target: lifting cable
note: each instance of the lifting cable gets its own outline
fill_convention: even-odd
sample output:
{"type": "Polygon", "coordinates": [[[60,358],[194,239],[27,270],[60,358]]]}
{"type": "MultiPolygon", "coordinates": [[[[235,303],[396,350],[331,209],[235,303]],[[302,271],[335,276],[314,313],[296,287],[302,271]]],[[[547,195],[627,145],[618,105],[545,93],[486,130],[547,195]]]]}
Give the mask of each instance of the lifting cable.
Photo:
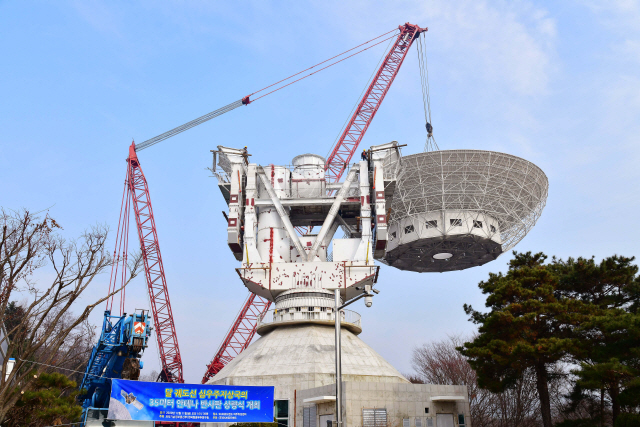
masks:
{"type": "Polygon", "coordinates": [[[386,38],[349,55],[288,83],[274,89],[251,100],[250,97],[264,91],[269,88],[276,86],[294,77],[313,69],[318,66],[342,56],[347,53],[366,45],[391,33],[394,33],[399,30],[396,28],[370,40],[299,72],[250,94],[243,98],[200,117],[136,145],[136,152],[142,150],[205,122],[237,108],[243,105],[247,105],[275,92],[304,79],[354,56],[397,36],[397,34],[393,34],[386,38]]]}
{"type": "Polygon", "coordinates": [[[112,312],[115,295],[120,292],[119,311],[121,316],[124,312],[125,298],[126,297],[124,284],[127,282],[128,250],[129,224],[131,203],[130,190],[128,183],[128,173],[125,181],[118,226],[116,237],[116,243],[113,254],[108,294],[110,294],[120,287],[121,291],[114,294],[109,297],[106,302],[106,310],[112,312]]]}
{"type": "Polygon", "coordinates": [[[355,110],[360,103],[363,97],[364,92],[368,89],[373,79],[380,67],[380,65],[386,56],[389,51],[389,48],[393,41],[393,36],[389,41],[378,62],[374,68],[369,78],[363,88],[360,94],[356,100],[351,110],[347,116],[331,147],[324,158],[328,158],[331,152],[336,145],[338,140],[342,134],[349,121],[352,117],[355,110]]]}
{"type": "Polygon", "coordinates": [[[430,100],[429,91],[428,72],[426,50],[426,43],[422,42],[423,37],[421,35],[417,40],[416,48],[418,53],[418,58],[421,81],[422,93],[425,117],[425,125],[427,132],[427,137],[424,151],[437,151],[439,148],[433,136],[433,128],[431,118],[430,100]]]}
{"type": "Polygon", "coordinates": [[[178,134],[198,125],[221,115],[243,105],[243,100],[238,100],[221,108],[209,113],[189,122],[168,131],[155,137],[145,141],[135,146],[137,152],[155,144],[178,134]]]}
{"type": "MultiPolygon", "coordinates": [[[[397,36],[394,33],[393,35],[363,49],[337,61],[326,66],[296,80],[260,96],[254,100],[249,102],[253,102],[257,100],[282,89],[292,84],[304,79],[354,56],[397,36]]],[[[395,29],[391,31],[362,44],[322,62],[282,80],[275,85],[291,78],[299,74],[331,60],[359,47],[369,43],[374,40],[397,30],[395,29]]],[[[252,94],[258,93],[274,85],[272,84],[252,94]]]]}

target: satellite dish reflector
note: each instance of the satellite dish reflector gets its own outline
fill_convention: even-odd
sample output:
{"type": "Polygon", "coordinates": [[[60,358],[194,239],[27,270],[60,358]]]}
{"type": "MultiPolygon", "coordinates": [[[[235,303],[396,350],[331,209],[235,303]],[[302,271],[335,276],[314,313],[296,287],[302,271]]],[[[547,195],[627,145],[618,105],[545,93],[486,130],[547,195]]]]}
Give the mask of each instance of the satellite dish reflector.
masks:
{"type": "Polygon", "coordinates": [[[475,150],[448,150],[419,153],[400,158],[396,185],[389,222],[389,237],[384,257],[381,261],[398,269],[421,272],[438,272],[460,270],[484,264],[495,259],[512,248],[525,236],[538,220],[545,205],[548,192],[548,179],[542,170],[531,162],[515,156],[496,152],[475,150]]]}

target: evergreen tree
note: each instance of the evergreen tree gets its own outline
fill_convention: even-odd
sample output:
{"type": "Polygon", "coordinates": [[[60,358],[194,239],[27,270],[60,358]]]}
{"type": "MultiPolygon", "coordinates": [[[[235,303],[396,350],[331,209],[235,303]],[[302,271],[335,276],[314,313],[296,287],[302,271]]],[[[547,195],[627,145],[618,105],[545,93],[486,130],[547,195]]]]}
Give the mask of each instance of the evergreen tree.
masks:
{"type": "Polygon", "coordinates": [[[571,351],[580,368],[574,371],[578,378],[576,386],[584,390],[590,390],[596,393],[606,391],[611,408],[614,425],[621,412],[622,405],[633,409],[640,405],[640,314],[638,310],[640,302],[638,267],[632,264],[634,258],[615,256],[604,259],[599,265],[592,259],[579,258],[575,260],[570,258],[566,262],[555,260],[552,267],[560,277],[559,287],[564,295],[589,304],[591,315],[574,330],[577,346],[571,351]]]}
{"type": "Polygon", "coordinates": [[[483,293],[488,295],[486,303],[489,313],[482,313],[465,304],[464,308],[471,321],[479,325],[478,336],[473,340],[458,348],[477,372],[479,385],[497,393],[513,385],[528,368],[535,372],[537,392],[539,396],[543,427],[552,427],[551,407],[548,384],[551,379],[551,368],[576,350],[576,340],[573,334],[573,327],[585,320],[589,305],[565,295],[559,290],[559,275],[545,263],[547,256],[542,253],[514,253],[514,259],[510,261],[507,273],[490,274],[489,279],[478,284],[483,293]]]}
{"type": "Polygon", "coordinates": [[[15,427],[25,427],[62,424],[76,422],[80,417],[82,409],[76,400],[78,392],[76,383],[68,379],[65,375],[58,373],[42,373],[33,383],[33,388],[24,392],[14,407],[10,409],[2,426],[15,427]]]}

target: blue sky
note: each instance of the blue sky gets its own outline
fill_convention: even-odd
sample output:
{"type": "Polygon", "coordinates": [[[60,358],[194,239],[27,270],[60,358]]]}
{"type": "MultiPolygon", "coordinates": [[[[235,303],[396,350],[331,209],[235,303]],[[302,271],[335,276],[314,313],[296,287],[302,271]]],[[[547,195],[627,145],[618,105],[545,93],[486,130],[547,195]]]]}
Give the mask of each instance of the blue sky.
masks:
{"type": "MultiPolygon", "coordinates": [[[[353,1],[140,2],[60,1],[56,2],[0,1],[0,205],[6,208],[48,209],[70,239],[92,224],[106,223],[115,231],[125,171],[125,160],[131,139],[141,142],[409,21],[429,28],[427,43],[433,124],[440,149],[472,148],[501,151],[526,158],[544,169],[550,181],[549,201],[538,224],[515,249],[563,256],[638,255],[639,228],[632,221],[638,211],[640,108],[640,3],[634,0],[541,2],[471,1],[353,1]]],[[[238,266],[225,244],[224,202],[206,168],[211,162],[209,150],[220,144],[235,147],[247,146],[258,164],[287,164],[295,155],[307,152],[326,155],[383,51],[380,46],[251,105],[236,110],[139,153],[149,183],[187,380],[198,383],[247,293],[232,268],[238,266]]],[[[489,264],[462,272],[419,275],[382,266],[379,287],[382,291],[371,308],[355,307],[363,316],[363,339],[404,373],[410,371],[411,348],[423,342],[473,330],[461,307],[465,302],[481,308],[485,300],[476,285],[492,271],[504,271],[510,254],[489,264]]],[[[425,135],[417,55],[411,52],[362,143],[366,146],[398,140],[408,154],[422,151],[425,135]]],[[[126,292],[129,309],[149,306],[142,277],[126,292]]],[[[104,274],[83,300],[87,303],[106,292],[108,277],[104,274]]],[[[156,349],[150,348],[144,358],[149,369],[158,368],[156,349]]],[[[91,318],[97,325],[102,316],[98,309],[91,318]]]]}

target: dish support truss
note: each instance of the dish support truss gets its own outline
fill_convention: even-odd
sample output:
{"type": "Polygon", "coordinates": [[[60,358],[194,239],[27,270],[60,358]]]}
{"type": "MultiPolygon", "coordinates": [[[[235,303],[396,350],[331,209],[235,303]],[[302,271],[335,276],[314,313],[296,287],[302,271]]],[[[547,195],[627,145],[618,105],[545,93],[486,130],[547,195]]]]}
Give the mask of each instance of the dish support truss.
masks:
{"type": "MultiPolygon", "coordinates": [[[[405,252],[405,257],[413,256],[416,263],[433,263],[432,254],[461,252],[475,250],[487,250],[486,243],[495,244],[500,247],[487,262],[512,248],[528,233],[538,220],[545,205],[548,192],[548,179],[542,170],[531,162],[515,156],[497,152],[474,150],[448,150],[422,153],[402,157],[391,208],[392,213],[389,222],[390,241],[386,257],[389,262],[390,249],[404,245],[414,245],[412,254],[405,252]],[[420,256],[430,255],[428,259],[419,260],[420,256]],[[420,245],[420,251],[415,250],[420,245]]],[[[445,269],[412,269],[416,271],[447,271],[472,267],[461,258],[449,260],[445,269]]]]}

